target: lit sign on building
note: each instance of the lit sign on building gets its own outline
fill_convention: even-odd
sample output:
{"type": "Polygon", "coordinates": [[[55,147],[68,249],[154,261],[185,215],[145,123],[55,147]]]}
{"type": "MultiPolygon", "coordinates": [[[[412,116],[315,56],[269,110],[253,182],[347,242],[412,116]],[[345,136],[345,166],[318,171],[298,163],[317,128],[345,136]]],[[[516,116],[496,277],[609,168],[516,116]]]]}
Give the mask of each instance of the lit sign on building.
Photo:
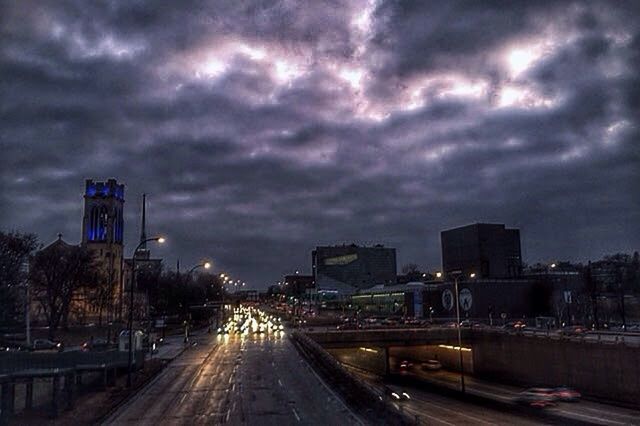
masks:
{"type": "Polygon", "coordinates": [[[346,255],[334,257],[324,259],[324,264],[327,265],[345,265],[351,263],[359,258],[357,254],[349,254],[347,255],[346,255]]]}

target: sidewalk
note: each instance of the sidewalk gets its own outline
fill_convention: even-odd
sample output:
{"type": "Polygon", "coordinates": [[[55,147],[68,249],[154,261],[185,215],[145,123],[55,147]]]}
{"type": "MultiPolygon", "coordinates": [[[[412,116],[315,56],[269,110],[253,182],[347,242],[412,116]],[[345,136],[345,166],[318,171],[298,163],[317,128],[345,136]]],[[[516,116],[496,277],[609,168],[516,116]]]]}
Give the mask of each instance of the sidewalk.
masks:
{"type": "MultiPolygon", "coordinates": [[[[168,361],[173,359],[180,355],[188,346],[184,344],[184,334],[176,334],[176,335],[165,336],[163,343],[156,347],[157,351],[151,355],[151,353],[147,354],[146,359],[155,359],[166,360],[168,361]]],[[[200,337],[207,334],[207,327],[193,331],[190,335],[190,341],[197,337],[200,337]]]]}

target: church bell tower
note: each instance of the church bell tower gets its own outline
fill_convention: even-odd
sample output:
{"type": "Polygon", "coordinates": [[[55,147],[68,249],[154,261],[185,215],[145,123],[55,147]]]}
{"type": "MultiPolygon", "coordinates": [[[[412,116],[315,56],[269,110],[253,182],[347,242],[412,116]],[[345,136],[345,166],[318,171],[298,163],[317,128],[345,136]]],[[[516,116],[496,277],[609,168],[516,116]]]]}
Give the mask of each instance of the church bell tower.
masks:
{"type": "Polygon", "coordinates": [[[97,264],[102,273],[101,275],[112,290],[113,300],[109,309],[111,317],[115,311],[115,304],[122,306],[123,250],[124,220],[123,212],[124,204],[124,184],[120,184],[114,179],[109,179],[105,182],[100,182],[88,179],[85,186],[84,201],[84,210],[82,228],[82,245],[92,251],[97,264]]]}

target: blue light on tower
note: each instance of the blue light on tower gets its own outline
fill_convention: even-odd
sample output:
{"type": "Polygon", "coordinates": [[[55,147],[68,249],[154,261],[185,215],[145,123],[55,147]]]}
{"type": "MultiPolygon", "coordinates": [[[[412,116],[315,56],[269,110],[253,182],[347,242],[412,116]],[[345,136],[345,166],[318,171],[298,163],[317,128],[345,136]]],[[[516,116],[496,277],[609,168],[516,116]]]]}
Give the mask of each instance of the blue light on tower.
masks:
{"type": "Polygon", "coordinates": [[[123,240],[123,214],[124,192],[124,184],[118,184],[114,178],[103,182],[97,182],[89,179],[86,180],[85,195],[85,215],[83,233],[85,242],[112,242],[121,244],[123,240]]]}

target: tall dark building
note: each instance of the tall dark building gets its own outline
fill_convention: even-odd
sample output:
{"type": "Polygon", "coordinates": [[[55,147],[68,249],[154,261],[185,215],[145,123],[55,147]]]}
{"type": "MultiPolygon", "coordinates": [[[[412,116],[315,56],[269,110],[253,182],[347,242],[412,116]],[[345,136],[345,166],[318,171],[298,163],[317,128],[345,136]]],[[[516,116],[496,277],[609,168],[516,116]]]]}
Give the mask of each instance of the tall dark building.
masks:
{"type": "Polygon", "coordinates": [[[312,263],[313,279],[319,292],[324,291],[334,291],[339,294],[350,294],[359,289],[371,287],[378,284],[396,284],[396,250],[379,245],[371,247],[361,247],[353,244],[351,245],[317,247],[312,253],[312,263]]]}
{"type": "Polygon", "coordinates": [[[520,234],[518,229],[507,229],[504,224],[488,224],[478,223],[470,225],[452,229],[441,232],[442,260],[443,272],[446,274],[456,270],[461,270],[465,276],[474,272],[478,278],[508,278],[520,276],[522,272],[520,234]]]}

